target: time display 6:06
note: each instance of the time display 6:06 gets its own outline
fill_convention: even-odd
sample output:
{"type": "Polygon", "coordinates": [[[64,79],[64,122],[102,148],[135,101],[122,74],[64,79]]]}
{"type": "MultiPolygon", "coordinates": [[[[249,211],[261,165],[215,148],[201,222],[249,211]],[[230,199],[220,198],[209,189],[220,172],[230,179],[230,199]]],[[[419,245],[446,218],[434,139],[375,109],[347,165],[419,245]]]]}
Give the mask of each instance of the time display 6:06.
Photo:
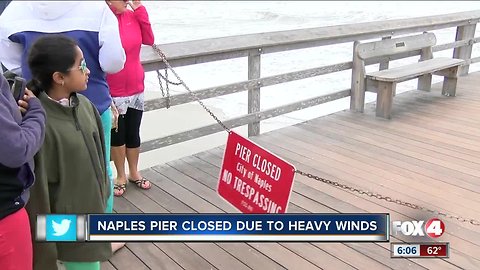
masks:
{"type": "Polygon", "coordinates": [[[410,257],[429,258],[442,258],[449,257],[449,243],[391,243],[391,257],[394,258],[410,257]]]}
{"type": "Polygon", "coordinates": [[[418,244],[392,244],[392,252],[393,252],[392,256],[399,257],[416,257],[420,256],[420,245],[418,244]]]}

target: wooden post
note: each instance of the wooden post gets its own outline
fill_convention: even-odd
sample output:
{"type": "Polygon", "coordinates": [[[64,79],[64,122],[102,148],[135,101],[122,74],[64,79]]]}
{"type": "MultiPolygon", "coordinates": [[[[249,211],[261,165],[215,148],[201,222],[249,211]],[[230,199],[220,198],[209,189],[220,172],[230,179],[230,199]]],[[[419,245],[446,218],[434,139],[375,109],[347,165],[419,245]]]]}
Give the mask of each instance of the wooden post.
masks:
{"type": "MultiPolygon", "coordinates": [[[[255,79],[259,79],[261,74],[261,49],[256,49],[258,50],[253,50],[249,52],[248,61],[248,80],[255,79]]],[[[248,89],[248,113],[259,112],[260,110],[260,85],[256,85],[258,86],[248,89]]],[[[260,122],[259,121],[248,124],[248,136],[255,136],[260,134],[260,122]]]]}
{"type": "MultiPolygon", "coordinates": [[[[427,91],[427,92],[431,91],[432,79],[432,74],[427,74],[419,77],[417,87],[418,90],[427,91]]],[[[423,48],[421,51],[421,56],[419,62],[426,60],[432,59],[433,57],[432,47],[426,47],[428,48],[423,48]]]]}
{"type": "MultiPolygon", "coordinates": [[[[470,39],[474,38],[475,35],[476,23],[472,24],[457,27],[456,37],[455,39],[456,41],[470,39]]],[[[471,58],[472,49],[473,45],[473,42],[469,42],[467,45],[455,48],[453,54],[453,58],[468,60],[471,58]]],[[[465,65],[460,67],[458,73],[459,76],[467,75],[469,71],[469,65],[465,65]]]]}
{"type": "MultiPolygon", "coordinates": [[[[389,61],[387,60],[385,61],[381,61],[379,64],[379,71],[388,69],[389,67],[389,61]]],[[[386,37],[382,37],[382,40],[390,39],[393,37],[391,36],[384,36],[386,37]]]]}
{"type": "Polygon", "coordinates": [[[377,97],[376,112],[376,116],[378,117],[382,117],[387,119],[391,119],[391,115],[393,100],[393,94],[395,91],[396,87],[396,83],[379,81],[378,84],[377,97]]]}
{"type": "Polygon", "coordinates": [[[444,79],[442,90],[442,95],[447,96],[456,96],[457,78],[458,71],[460,67],[458,65],[447,70],[443,73],[444,79]]]}
{"type": "Polygon", "coordinates": [[[350,110],[357,112],[364,112],[365,94],[365,73],[364,60],[360,59],[357,53],[357,47],[360,43],[359,41],[355,41],[353,45],[353,61],[352,70],[351,89],[350,110]]]}

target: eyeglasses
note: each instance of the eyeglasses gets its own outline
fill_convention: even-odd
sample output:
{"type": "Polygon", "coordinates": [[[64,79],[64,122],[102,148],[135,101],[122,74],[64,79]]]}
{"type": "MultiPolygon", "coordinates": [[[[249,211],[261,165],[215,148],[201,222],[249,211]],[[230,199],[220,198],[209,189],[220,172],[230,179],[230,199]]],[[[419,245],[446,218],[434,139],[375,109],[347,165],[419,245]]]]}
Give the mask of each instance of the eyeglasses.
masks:
{"type": "MultiPolygon", "coordinates": [[[[79,70],[82,71],[83,74],[87,74],[87,65],[85,59],[81,59],[83,60],[81,61],[79,66],[78,67],[79,70]]],[[[73,68],[71,69],[69,69],[69,71],[73,69],[75,69],[73,68]]]]}

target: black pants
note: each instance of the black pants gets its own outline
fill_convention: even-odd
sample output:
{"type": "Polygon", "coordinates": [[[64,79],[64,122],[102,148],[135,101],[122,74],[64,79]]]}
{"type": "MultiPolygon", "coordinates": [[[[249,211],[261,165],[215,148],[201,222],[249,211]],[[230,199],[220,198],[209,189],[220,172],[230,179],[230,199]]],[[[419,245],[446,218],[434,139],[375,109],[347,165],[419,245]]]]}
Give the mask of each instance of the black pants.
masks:
{"type": "Polygon", "coordinates": [[[127,148],[139,148],[141,143],[140,138],[140,127],[143,111],[131,108],[128,108],[127,112],[123,115],[120,115],[118,121],[118,130],[113,129],[111,135],[111,146],[116,147],[126,145],[127,148]]]}

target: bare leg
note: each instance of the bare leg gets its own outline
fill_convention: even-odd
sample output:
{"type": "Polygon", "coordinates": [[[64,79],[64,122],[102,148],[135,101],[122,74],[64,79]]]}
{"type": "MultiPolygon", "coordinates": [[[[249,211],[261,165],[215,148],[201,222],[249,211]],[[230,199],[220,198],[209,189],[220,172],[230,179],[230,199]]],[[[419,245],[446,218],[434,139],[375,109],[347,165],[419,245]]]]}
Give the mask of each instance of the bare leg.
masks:
{"type": "Polygon", "coordinates": [[[129,170],[129,178],[134,180],[141,179],[142,177],[138,171],[138,167],[139,157],[140,152],[139,148],[126,148],[126,157],[128,162],[129,170]]]}
{"type": "MultiPolygon", "coordinates": [[[[142,178],[138,170],[138,164],[139,160],[140,148],[138,147],[136,148],[126,148],[126,157],[128,162],[129,170],[129,179],[134,180],[141,180],[142,178]]],[[[150,188],[151,184],[148,181],[143,183],[141,188],[146,189],[150,188]]]]}
{"type": "Polygon", "coordinates": [[[126,150],[125,145],[121,146],[112,146],[111,149],[111,157],[114,162],[116,169],[117,173],[117,177],[115,180],[115,184],[124,184],[127,182],[127,178],[125,170],[125,166],[126,150]]]}

